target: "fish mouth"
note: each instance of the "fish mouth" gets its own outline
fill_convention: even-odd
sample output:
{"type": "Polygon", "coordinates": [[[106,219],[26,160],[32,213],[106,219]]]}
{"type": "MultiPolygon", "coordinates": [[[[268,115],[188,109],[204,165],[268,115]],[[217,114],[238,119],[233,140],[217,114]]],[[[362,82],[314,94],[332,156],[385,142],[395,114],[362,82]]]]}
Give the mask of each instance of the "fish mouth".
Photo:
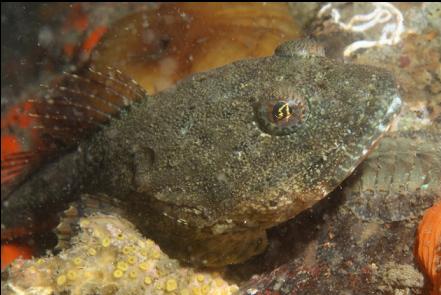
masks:
{"type": "Polygon", "coordinates": [[[401,98],[397,95],[393,100],[391,104],[386,113],[386,115],[393,113],[397,113],[397,111],[401,108],[402,102],[401,98]]]}
{"type": "Polygon", "coordinates": [[[391,101],[382,119],[379,123],[373,126],[373,135],[365,138],[364,143],[359,147],[357,152],[348,157],[349,164],[342,163],[341,167],[346,167],[346,169],[342,168],[339,172],[342,174],[336,179],[340,179],[338,182],[319,185],[319,199],[321,199],[333,191],[346,179],[351,175],[354,171],[371,153],[391,128],[393,124],[396,120],[400,111],[402,105],[402,101],[399,95],[396,95],[391,101]]]}
{"type": "Polygon", "coordinates": [[[400,97],[397,94],[392,100],[387,110],[383,119],[377,126],[377,128],[380,133],[375,134],[376,138],[372,140],[372,143],[366,148],[362,152],[362,156],[360,160],[356,166],[364,160],[370,153],[375,147],[378,143],[390,129],[392,125],[395,121],[401,109],[402,101],[400,97]]]}

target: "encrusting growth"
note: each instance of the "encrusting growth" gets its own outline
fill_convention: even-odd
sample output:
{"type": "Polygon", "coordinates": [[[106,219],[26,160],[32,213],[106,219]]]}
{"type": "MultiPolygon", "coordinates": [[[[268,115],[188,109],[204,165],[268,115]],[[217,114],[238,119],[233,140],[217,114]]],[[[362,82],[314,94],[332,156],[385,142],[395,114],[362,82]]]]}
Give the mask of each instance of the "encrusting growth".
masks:
{"type": "Polygon", "coordinates": [[[2,284],[2,293],[11,294],[161,294],[231,294],[237,290],[237,285],[227,283],[217,272],[198,272],[190,268],[182,267],[177,260],[169,258],[152,240],[143,238],[128,221],[117,216],[99,214],[79,219],[79,234],[71,239],[71,247],[64,250],[55,256],[49,256],[31,260],[18,260],[9,268],[7,281],[2,284]]]}

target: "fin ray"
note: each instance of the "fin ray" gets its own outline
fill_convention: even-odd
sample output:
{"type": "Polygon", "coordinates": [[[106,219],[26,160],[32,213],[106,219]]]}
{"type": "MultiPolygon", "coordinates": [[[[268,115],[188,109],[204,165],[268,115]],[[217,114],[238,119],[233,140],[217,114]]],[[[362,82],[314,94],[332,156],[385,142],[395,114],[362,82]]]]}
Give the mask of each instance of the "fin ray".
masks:
{"type": "Polygon", "coordinates": [[[83,139],[88,136],[119,115],[121,111],[135,102],[147,97],[147,93],[135,81],[124,75],[121,71],[108,67],[101,71],[86,67],[79,71],[65,74],[60,78],[53,82],[51,86],[42,85],[45,89],[46,94],[38,98],[29,99],[26,103],[28,107],[22,114],[31,119],[32,123],[29,127],[37,143],[30,151],[23,152],[5,157],[2,161],[1,168],[2,184],[10,185],[16,182],[13,180],[23,173],[27,174],[55,153],[68,149],[74,148],[83,139]]]}

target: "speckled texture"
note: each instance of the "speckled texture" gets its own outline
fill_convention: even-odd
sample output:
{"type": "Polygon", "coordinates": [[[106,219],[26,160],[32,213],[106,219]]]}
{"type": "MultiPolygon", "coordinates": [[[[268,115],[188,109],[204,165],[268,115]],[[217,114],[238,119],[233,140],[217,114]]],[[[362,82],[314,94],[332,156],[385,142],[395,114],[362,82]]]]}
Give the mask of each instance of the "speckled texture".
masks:
{"type": "Polygon", "coordinates": [[[388,128],[401,104],[392,76],[377,68],[338,63],[323,57],[298,55],[288,56],[275,56],[241,61],[218,69],[190,77],[174,88],[142,101],[72,153],[41,170],[9,196],[7,207],[2,205],[2,225],[7,227],[25,221],[17,212],[25,216],[49,205],[58,207],[81,192],[93,193],[98,192],[120,197],[130,209],[131,217],[140,228],[147,231],[173,253],[191,262],[212,265],[239,262],[265,249],[265,229],[291,218],[324,197],[349,175],[388,128]],[[293,134],[282,136],[272,136],[263,132],[255,122],[253,107],[256,103],[273,99],[273,92],[291,87],[309,100],[310,108],[306,119],[293,134]]]}
{"type": "Polygon", "coordinates": [[[426,132],[405,132],[389,136],[381,142],[380,147],[374,151],[370,157],[360,165],[356,172],[351,176],[343,190],[349,209],[361,219],[366,221],[387,222],[399,221],[416,218],[426,208],[430,207],[433,203],[433,196],[441,196],[441,134],[426,132]]]}
{"type": "MultiPolygon", "coordinates": [[[[434,192],[421,192],[420,187],[411,185],[420,181],[418,175],[431,175],[439,190],[441,177],[437,165],[432,166],[423,172],[416,168],[429,163],[437,163],[441,160],[439,153],[429,153],[422,157],[410,156],[416,142],[421,142],[420,150],[439,148],[439,139],[423,133],[418,134],[395,134],[384,139],[377,150],[359,168],[364,169],[382,153],[386,161],[374,169],[372,165],[368,171],[382,173],[388,171],[387,177],[399,177],[403,170],[390,170],[394,166],[398,168],[403,162],[402,157],[393,157],[404,154],[404,158],[414,161],[415,167],[408,182],[395,182],[408,187],[400,191],[375,191],[375,200],[354,199],[354,195],[347,194],[351,191],[357,196],[371,197],[369,188],[362,191],[351,183],[355,179],[355,183],[366,182],[373,179],[368,174],[355,174],[343,185],[344,191],[339,190],[303,214],[273,231],[270,236],[270,249],[248,266],[256,274],[258,268],[268,269],[263,274],[255,276],[241,287],[243,294],[267,294],[264,292],[278,292],[282,294],[314,294],[326,290],[326,294],[340,294],[344,292],[351,294],[426,294],[429,286],[413,256],[413,249],[415,241],[415,229],[424,210],[441,198],[441,194],[434,192]],[[390,150],[390,145],[394,140],[403,143],[394,150],[390,150]],[[301,242],[295,237],[303,236],[301,242]]],[[[234,273],[240,273],[238,267],[234,273]]]]}
{"type": "MultiPolygon", "coordinates": [[[[433,283],[425,275],[413,254],[417,227],[424,210],[441,199],[440,152],[440,100],[438,72],[440,68],[440,36],[428,12],[439,4],[397,3],[404,16],[406,31],[398,45],[361,50],[351,58],[353,62],[380,66],[393,72],[399,85],[404,105],[397,122],[391,129],[393,133],[386,136],[372,153],[342,186],[325,199],[292,220],[269,231],[269,247],[265,253],[242,266],[231,267],[232,275],[254,275],[241,289],[242,293],[258,294],[429,294],[433,283]]],[[[337,32],[321,19],[324,30],[329,29],[321,39],[329,41],[325,48],[330,48],[334,56],[342,56],[342,48],[356,40],[367,39],[364,35],[337,32]]],[[[358,13],[350,3],[340,7],[351,15],[358,13]]]]}
{"type": "Polygon", "coordinates": [[[29,260],[20,260],[15,262],[2,277],[7,276],[7,280],[2,280],[2,294],[19,294],[28,295],[37,294],[41,295],[46,294],[92,295],[169,294],[195,295],[200,294],[220,294],[225,295],[232,294],[237,291],[238,287],[225,281],[218,272],[197,270],[182,266],[175,260],[169,258],[152,240],[144,238],[129,222],[116,215],[109,215],[97,214],[79,219],[79,233],[71,239],[72,246],[53,256],[46,256],[29,260]]]}

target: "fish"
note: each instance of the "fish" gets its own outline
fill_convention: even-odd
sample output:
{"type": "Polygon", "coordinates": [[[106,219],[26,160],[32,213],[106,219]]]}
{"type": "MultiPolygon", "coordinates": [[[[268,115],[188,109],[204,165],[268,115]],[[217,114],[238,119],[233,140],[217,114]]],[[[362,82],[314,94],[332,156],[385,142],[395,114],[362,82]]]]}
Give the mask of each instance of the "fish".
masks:
{"type": "Polygon", "coordinates": [[[357,294],[369,294],[385,285],[384,294],[391,294],[396,290],[410,289],[413,294],[423,293],[424,290],[436,290],[441,278],[439,272],[441,233],[441,169],[440,130],[435,125],[428,128],[415,130],[397,129],[389,131],[371,153],[342,184],[342,188],[337,189],[329,196],[295,218],[271,230],[270,248],[263,255],[244,264],[251,274],[260,273],[241,285],[241,294],[251,290],[256,293],[269,293],[281,290],[287,294],[319,294],[324,290],[356,290],[357,294]],[[400,280],[390,283],[391,277],[389,273],[413,273],[413,284],[400,280]],[[280,276],[285,279],[280,283],[280,276]]]}
{"type": "Polygon", "coordinates": [[[192,75],[166,90],[150,95],[135,81],[116,69],[97,70],[90,68],[68,75],[65,82],[44,99],[35,102],[34,118],[40,119],[42,132],[58,146],[62,146],[64,152],[34,170],[2,198],[2,240],[9,229],[37,224],[49,215],[60,211],[82,194],[103,195],[118,202],[118,206],[143,233],[152,237],[173,256],[196,265],[215,266],[238,263],[262,252],[266,246],[266,229],[292,218],[325,197],[345,180],[372,150],[389,128],[400,109],[401,99],[393,76],[385,70],[371,66],[341,63],[325,57],[322,48],[311,39],[285,42],[277,48],[272,56],[237,61],[222,67],[192,75]]]}
{"type": "MultiPolygon", "coordinates": [[[[68,61],[70,65],[80,68],[86,61],[98,70],[109,66],[116,67],[136,80],[151,94],[161,90],[192,73],[217,67],[239,59],[271,55],[277,45],[284,41],[300,37],[300,27],[290,13],[290,7],[285,3],[262,3],[230,5],[205,3],[164,3],[153,7],[143,6],[142,10],[137,9],[127,15],[119,9],[117,14],[126,16],[114,22],[96,22],[97,16],[80,5],[74,5],[66,17],[62,35],[56,34],[60,49],[64,54],[62,59],[68,61]],[[259,23],[254,20],[259,17],[259,23]]],[[[29,128],[36,119],[27,115],[26,110],[33,108],[33,103],[28,101],[8,108],[2,119],[2,159],[6,159],[11,153],[15,153],[14,169],[8,169],[8,174],[2,174],[2,187],[6,187],[11,183],[16,182],[33,167],[38,166],[39,157],[50,156],[38,128],[29,128]],[[44,150],[46,155],[32,152],[28,154],[29,150],[44,150]],[[21,158],[17,157],[21,151],[21,158]]],[[[10,238],[34,235],[38,232],[47,232],[51,224],[58,221],[47,220],[44,224],[35,225],[31,230],[24,228],[16,228],[7,233],[10,238]]],[[[42,96],[37,88],[34,93],[27,91],[22,97],[42,96]]],[[[59,236],[59,243],[65,238],[59,236]]]]}
{"type": "Polygon", "coordinates": [[[441,198],[441,134],[435,130],[403,131],[389,133],[381,142],[378,147],[356,170],[348,179],[344,186],[342,193],[346,201],[345,206],[357,216],[360,220],[379,223],[396,222],[415,219],[426,209],[433,205],[436,200],[441,198]]]}

